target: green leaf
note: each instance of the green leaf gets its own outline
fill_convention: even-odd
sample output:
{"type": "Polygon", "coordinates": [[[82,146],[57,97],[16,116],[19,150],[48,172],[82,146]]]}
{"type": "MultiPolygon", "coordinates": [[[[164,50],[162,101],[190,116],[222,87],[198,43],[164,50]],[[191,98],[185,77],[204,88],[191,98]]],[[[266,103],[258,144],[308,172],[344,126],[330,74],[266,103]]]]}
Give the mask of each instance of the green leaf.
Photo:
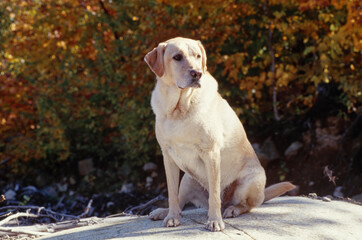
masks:
{"type": "Polygon", "coordinates": [[[304,56],[309,55],[307,54],[311,53],[315,51],[315,47],[314,46],[310,46],[308,47],[304,50],[303,55],[304,56]]]}

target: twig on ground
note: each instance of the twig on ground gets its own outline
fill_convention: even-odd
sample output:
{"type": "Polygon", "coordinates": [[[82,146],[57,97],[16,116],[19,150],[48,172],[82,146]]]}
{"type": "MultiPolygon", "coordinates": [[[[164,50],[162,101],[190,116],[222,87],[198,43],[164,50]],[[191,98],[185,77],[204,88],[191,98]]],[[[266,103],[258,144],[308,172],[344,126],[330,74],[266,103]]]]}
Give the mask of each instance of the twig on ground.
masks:
{"type": "Polygon", "coordinates": [[[11,215],[13,213],[9,212],[2,212],[4,213],[0,213],[0,218],[4,218],[11,215]]]}
{"type": "Polygon", "coordinates": [[[80,217],[72,215],[65,214],[52,211],[52,210],[37,206],[20,206],[11,205],[3,207],[2,208],[1,206],[0,211],[5,210],[12,209],[16,210],[21,209],[32,210],[36,210],[39,215],[43,210],[46,213],[44,214],[54,219],[57,221],[60,221],[65,219],[66,218],[75,219],[79,220],[80,217]],[[51,216],[48,215],[53,215],[51,216]]]}
{"type": "MultiPolygon", "coordinates": [[[[48,235],[55,232],[89,225],[97,224],[101,222],[104,222],[107,217],[102,219],[96,217],[88,218],[83,218],[89,214],[92,207],[93,199],[91,199],[88,204],[83,213],[77,216],[55,212],[44,207],[34,206],[22,206],[12,205],[0,207],[0,218],[2,219],[0,222],[0,238],[4,236],[16,236],[18,237],[22,235],[35,236],[41,236],[48,235]],[[11,222],[14,219],[18,219],[19,217],[24,218],[37,218],[44,217],[52,219],[55,223],[41,224],[26,226],[16,226],[11,222]],[[69,220],[64,221],[65,217],[69,220]]],[[[159,196],[140,206],[131,209],[131,211],[138,210],[138,213],[142,212],[157,202],[166,199],[162,196],[159,196]]],[[[116,214],[119,216],[130,215],[123,213],[121,214],[116,214]]],[[[110,217],[114,217],[117,215],[109,216],[110,217]]]]}
{"type": "Polygon", "coordinates": [[[5,218],[4,220],[0,221],[0,226],[1,226],[7,223],[16,218],[23,217],[32,217],[37,218],[39,215],[32,214],[27,212],[28,213],[24,213],[20,212],[19,213],[13,214],[5,218]]]}
{"type": "Polygon", "coordinates": [[[140,206],[133,207],[130,209],[126,209],[125,212],[128,213],[133,213],[135,211],[137,212],[133,214],[139,215],[143,215],[143,213],[151,208],[156,202],[163,201],[166,199],[164,196],[160,195],[144,204],[138,205],[140,206]]]}
{"type": "Polygon", "coordinates": [[[53,209],[57,209],[61,206],[63,199],[64,201],[65,195],[62,195],[60,199],[54,207],[53,209]]]}
{"type": "Polygon", "coordinates": [[[129,213],[122,212],[120,213],[114,214],[106,216],[105,218],[122,217],[120,216],[133,216],[133,215],[129,213]]]}
{"type": "Polygon", "coordinates": [[[336,187],[336,181],[335,183],[336,177],[337,176],[333,176],[333,171],[328,168],[328,165],[324,167],[324,175],[328,177],[330,182],[334,182],[333,183],[336,187]]]}
{"type": "Polygon", "coordinates": [[[88,220],[80,221],[80,218],[87,216],[92,206],[93,200],[90,200],[87,206],[82,214],[78,216],[71,215],[55,212],[44,207],[34,206],[16,206],[12,205],[1,207],[0,211],[7,210],[8,212],[2,213],[1,217],[6,219],[0,220],[0,235],[14,235],[23,234],[39,236],[47,235],[58,230],[62,230],[89,225],[92,219],[88,220]],[[60,223],[55,223],[43,225],[24,226],[20,227],[9,226],[5,227],[4,225],[8,224],[12,220],[20,217],[35,218],[44,217],[52,219],[54,222],[60,222],[60,223]],[[12,213],[18,210],[26,210],[26,212],[22,212],[12,213]],[[71,219],[71,221],[61,222],[60,221],[64,220],[66,218],[71,219]],[[37,213],[30,213],[30,211],[34,211],[37,213]]]}
{"type": "Polygon", "coordinates": [[[74,228],[81,227],[89,225],[91,221],[96,222],[98,221],[90,219],[88,220],[89,219],[80,221],[74,220],[63,222],[48,224],[42,225],[38,225],[15,227],[0,227],[0,236],[2,232],[3,233],[14,235],[21,234],[21,233],[31,235],[36,235],[40,236],[44,235],[48,235],[57,231],[74,228]]]}
{"type": "MultiPolygon", "coordinates": [[[[33,218],[42,217],[48,217],[53,218],[49,215],[38,214],[38,215],[35,214],[19,212],[20,213],[13,214],[8,217],[0,222],[0,236],[3,235],[13,235],[24,234],[37,236],[41,236],[48,235],[57,231],[74,228],[85,226],[96,223],[98,223],[97,219],[90,218],[92,219],[79,220],[77,219],[68,221],[42,225],[36,224],[38,225],[27,226],[5,227],[1,226],[6,224],[12,220],[19,217],[35,217],[33,218]]],[[[56,220],[58,219],[53,219],[56,220]]]]}
{"type": "Polygon", "coordinates": [[[78,216],[78,218],[82,218],[88,215],[89,211],[90,211],[93,201],[93,199],[91,199],[88,204],[83,213],[82,214],[78,216]]]}
{"type": "Polygon", "coordinates": [[[68,229],[79,227],[86,226],[90,225],[89,220],[85,220],[77,221],[71,220],[73,221],[59,222],[61,223],[52,224],[47,226],[48,228],[48,232],[50,228],[51,229],[55,232],[56,231],[68,229]]]}
{"type": "Polygon", "coordinates": [[[11,233],[18,235],[16,234],[25,234],[39,236],[49,235],[51,233],[46,232],[42,232],[30,230],[25,229],[21,227],[12,228],[8,227],[0,227],[0,232],[11,233]]]}

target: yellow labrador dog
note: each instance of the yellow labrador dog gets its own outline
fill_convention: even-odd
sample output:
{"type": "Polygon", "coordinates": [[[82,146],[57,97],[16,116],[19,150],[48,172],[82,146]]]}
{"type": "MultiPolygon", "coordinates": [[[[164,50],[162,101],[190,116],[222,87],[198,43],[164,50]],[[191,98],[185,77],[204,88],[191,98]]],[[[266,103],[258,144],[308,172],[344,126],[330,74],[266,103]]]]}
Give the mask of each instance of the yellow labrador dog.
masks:
{"type": "Polygon", "coordinates": [[[156,117],[156,136],[162,150],[167,181],[169,200],[169,209],[157,209],[150,214],[151,219],[155,220],[164,219],[163,225],[169,227],[180,225],[181,211],[186,203],[191,202],[198,206],[208,206],[208,220],[206,228],[212,231],[222,231],[225,226],[222,218],[235,217],[250,210],[268,200],[278,196],[294,188],[290,182],[284,182],[273,185],[265,189],[266,178],[265,173],[248,139],[241,123],[234,111],[218,92],[218,85],[216,81],[207,70],[206,63],[207,57],[203,46],[200,41],[178,37],[161,43],[145,56],[144,60],[157,77],[157,82],[152,95],[151,104],[156,117]],[[180,169],[185,173],[179,186],[180,169]]]}

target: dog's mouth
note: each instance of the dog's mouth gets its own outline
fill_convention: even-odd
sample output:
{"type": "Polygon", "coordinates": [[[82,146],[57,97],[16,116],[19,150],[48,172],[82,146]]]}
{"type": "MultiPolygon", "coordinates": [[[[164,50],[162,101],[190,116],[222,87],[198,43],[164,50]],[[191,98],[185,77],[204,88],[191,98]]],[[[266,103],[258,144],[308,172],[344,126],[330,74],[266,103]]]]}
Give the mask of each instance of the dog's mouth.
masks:
{"type": "Polygon", "coordinates": [[[201,88],[201,84],[199,80],[193,80],[190,84],[185,87],[182,87],[178,85],[178,86],[180,89],[191,88],[201,88]]]}
{"type": "Polygon", "coordinates": [[[199,88],[201,88],[201,85],[199,80],[195,81],[193,81],[190,85],[190,87],[199,88]]]}

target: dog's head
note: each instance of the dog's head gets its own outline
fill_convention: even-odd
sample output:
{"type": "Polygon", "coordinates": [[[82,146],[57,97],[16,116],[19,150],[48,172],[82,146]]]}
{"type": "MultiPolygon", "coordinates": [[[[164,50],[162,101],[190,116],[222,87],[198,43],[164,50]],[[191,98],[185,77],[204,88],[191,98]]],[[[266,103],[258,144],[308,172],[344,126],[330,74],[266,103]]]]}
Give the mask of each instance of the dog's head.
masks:
{"type": "Polygon", "coordinates": [[[157,76],[160,79],[167,84],[173,84],[182,89],[192,87],[200,88],[202,84],[202,76],[207,72],[206,63],[206,55],[205,50],[200,41],[178,37],[179,38],[174,38],[160,44],[145,56],[144,60],[148,64],[150,68],[157,76]]]}

